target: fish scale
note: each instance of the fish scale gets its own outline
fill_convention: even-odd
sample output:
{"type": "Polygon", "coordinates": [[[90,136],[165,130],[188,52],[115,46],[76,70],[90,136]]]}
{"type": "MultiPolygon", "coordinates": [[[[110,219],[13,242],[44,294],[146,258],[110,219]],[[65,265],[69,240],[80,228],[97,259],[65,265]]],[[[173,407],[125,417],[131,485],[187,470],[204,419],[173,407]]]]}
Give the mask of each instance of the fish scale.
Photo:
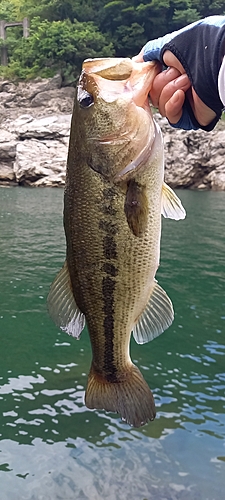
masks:
{"type": "MultiPolygon", "coordinates": [[[[149,275],[151,271],[151,281],[155,274],[155,262],[152,270],[152,261],[144,256],[156,251],[158,235],[160,231],[160,223],[158,223],[157,234],[153,233],[152,228],[148,229],[147,234],[138,239],[131,232],[124,213],[124,192],[118,187],[114,188],[110,186],[106,188],[106,180],[98,174],[93,175],[93,171],[84,164],[73,176],[72,185],[66,188],[65,198],[69,189],[74,193],[74,188],[79,182],[79,192],[73,202],[73,211],[71,224],[73,225],[74,241],[72,253],[67,255],[67,259],[70,269],[75,255],[77,260],[82,259],[82,265],[79,271],[79,291],[75,289],[75,297],[83,291],[84,303],[79,304],[81,311],[85,311],[86,318],[91,339],[93,354],[93,364],[107,380],[109,370],[114,377],[114,367],[121,371],[127,365],[131,364],[128,348],[130,340],[131,330],[136,318],[144,308],[149,297],[149,275]],[[108,275],[108,291],[106,285],[103,293],[103,281],[107,276],[98,263],[109,263],[117,268],[117,276],[113,279],[108,275]],[[108,305],[108,318],[113,313],[114,321],[112,330],[104,312],[108,305]],[[112,224],[112,216],[106,213],[105,207],[110,207],[114,215],[112,224]],[[79,236],[81,232],[84,243],[81,249],[79,236]],[[108,235],[108,246],[104,240],[108,235]],[[114,287],[110,289],[109,283],[113,283],[114,287]],[[72,223],[76,219],[76,228],[72,223]],[[105,194],[100,198],[99,193],[105,194]],[[87,289],[86,282],[90,282],[87,289]],[[101,229],[104,224],[105,229],[101,229]],[[87,200],[84,204],[83,199],[87,200]]],[[[150,171],[147,176],[150,185],[150,171]]],[[[76,278],[72,278],[72,282],[76,283],[76,278]]]]}

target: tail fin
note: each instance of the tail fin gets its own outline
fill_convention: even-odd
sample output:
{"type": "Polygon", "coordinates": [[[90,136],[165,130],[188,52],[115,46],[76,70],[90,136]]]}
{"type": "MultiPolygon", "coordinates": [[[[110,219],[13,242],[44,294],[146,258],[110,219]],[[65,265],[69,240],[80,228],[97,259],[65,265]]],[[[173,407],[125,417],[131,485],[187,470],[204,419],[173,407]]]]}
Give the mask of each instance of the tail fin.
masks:
{"type": "Polygon", "coordinates": [[[95,373],[95,372],[92,366],[89,376],[85,399],[85,403],[88,408],[93,409],[103,409],[107,411],[117,412],[121,415],[122,419],[132,426],[139,427],[151,420],[155,419],[155,408],[154,399],[152,394],[140,371],[133,363],[121,381],[113,382],[109,382],[95,373]]]}

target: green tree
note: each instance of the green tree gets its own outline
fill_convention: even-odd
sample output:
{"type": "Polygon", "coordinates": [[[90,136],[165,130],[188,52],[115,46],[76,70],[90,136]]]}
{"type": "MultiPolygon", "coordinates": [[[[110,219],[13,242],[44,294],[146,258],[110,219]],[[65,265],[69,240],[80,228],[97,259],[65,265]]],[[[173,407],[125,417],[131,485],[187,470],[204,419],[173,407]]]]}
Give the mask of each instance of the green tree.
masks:
{"type": "Polygon", "coordinates": [[[11,41],[9,48],[10,61],[8,71],[20,78],[33,77],[39,74],[42,76],[52,76],[59,70],[64,77],[78,75],[80,71],[82,62],[85,58],[104,57],[113,55],[113,45],[107,39],[96,27],[92,22],[81,23],[75,19],[73,23],[69,20],[48,22],[47,20],[42,21],[38,18],[34,18],[31,22],[30,33],[30,37],[11,41]]]}
{"type": "Polygon", "coordinates": [[[137,7],[137,12],[140,24],[142,21],[147,39],[153,39],[180,28],[187,24],[198,20],[200,17],[195,7],[192,6],[192,0],[153,0],[150,2],[146,2],[140,3],[137,7]]]}
{"type": "Polygon", "coordinates": [[[64,20],[69,19],[72,21],[76,19],[81,22],[85,22],[94,21],[98,26],[98,21],[101,15],[101,10],[106,2],[103,0],[39,0],[38,2],[35,0],[9,0],[13,2],[19,2],[20,6],[20,15],[25,16],[29,16],[30,18],[39,17],[43,20],[46,19],[50,21],[64,20]]]}
{"type": "Polygon", "coordinates": [[[116,52],[117,57],[124,57],[125,54],[128,57],[132,57],[136,53],[138,53],[140,49],[144,44],[146,40],[144,33],[144,27],[137,23],[133,23],[129,26],[123,26],[125,25],[120,26],[115,30],[114,37],[113,42],[114,40],[114,45],[116,52]]]}
{"type": "MultiPolygon", "coordinates": [[[[180,28],[205,16],[217,14],[225,15],[225,0],[163,0],[38,0],[0,0],[0,18],[7,21],[22,20],[25,16],[30,18],[31,26],[29,39],[22,39],[22,32],[20,28],[7,29],[7,43],[9,51],[10,62],[8,72],[14,73],[19,77],[42,75],[49,75],[59,70],[65,75],[79,72],[82,60],[87,57],[116,56],[134,56],[148,40],[153,39],[180,28]]],[[[0,39],[0,44],[4,43],[0,39]]]]}
{"type": "Polygon", "coordinates": [[[201,2],[198,2],[198,0],[193,0],[193,7],[198,11],[200,18],[209,16],[214,15],[225,15],[225,0],[201,0],[201,2]]]}
{"type": "Polygon", "coordinates": [[[139,51],[142,45],[150,39],[156,38],[181,27],[200,18],[200,15],[193,0],[153,0],[149,1],[143,0],[140,2],[133,0],[114,0],[103,5],[99,22],[100,30],[105,33],[109,33],[113,41],[116,53],[116,55],[132,55],[139,51]]]}
{"type": "Polygon", "coordinates": [[[10,21],[14,21],[18,20],[18,6],[12,1],[5,0],[1,0],[0,7],[0,20],[4,20],[8,22],[10,21]]]}

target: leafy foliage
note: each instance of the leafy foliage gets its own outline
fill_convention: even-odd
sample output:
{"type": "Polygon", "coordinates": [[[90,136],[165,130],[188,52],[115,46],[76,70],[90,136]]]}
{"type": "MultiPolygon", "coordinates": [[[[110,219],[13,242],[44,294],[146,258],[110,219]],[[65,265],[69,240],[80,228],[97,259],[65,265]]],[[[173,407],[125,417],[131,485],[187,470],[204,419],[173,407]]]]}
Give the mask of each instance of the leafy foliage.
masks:
{"type": "MultiPolygon", "coordinates": [[[[0,7],[0,20],[15,21],[28,17],[31,23],[29,39],[24,39],[20,28],[7,28],[7,41],[9,60],[8,68],[0,66],[0,72],[6,74],[20,78],[30,78],[38,75],[45,76],[51,75],[60,70],[65,78],[71,78],[79,73],[83,59],[90,57],[125,56],[131,57],[136,54],[147,41],[179,28],[208,15],[225,14],[225,0],[162,0],[52,0],[1,0],[0,7]]],[[[0,38],[0,45],[4,42],[0,38]]]]}
{"type": "Polygon", "coordinates": [[[31,22],[30,35],[28,38],[9,39],[8,46],[10,60],[8,68],[8,74],[12,74],[20,78],[32,78],[38,74],[45,77],[54,75],[58,70],[62,73],[64,77],[75,76],[80,72],[82,61],[87,58],[102,57],[110,56],[114,51],[113,46],[92,22],[81,23],[75,19],[73,23],[70,20],[56,21],[51,22],[46,20],[41,21],[39,17],[34,17],[31,22]]]}

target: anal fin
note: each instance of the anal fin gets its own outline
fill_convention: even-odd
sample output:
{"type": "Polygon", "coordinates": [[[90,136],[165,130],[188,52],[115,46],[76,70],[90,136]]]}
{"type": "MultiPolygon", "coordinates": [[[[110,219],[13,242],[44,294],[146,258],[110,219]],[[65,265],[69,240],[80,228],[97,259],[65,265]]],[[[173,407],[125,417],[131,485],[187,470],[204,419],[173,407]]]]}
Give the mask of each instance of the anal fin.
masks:
{"type": "Polygon", "coordinates": [[[65,260],[64,266],[56,277],[52,284],[48,295],[47,302],[49,313],[55,323],[61,330],[78,339],[85,325],[85,317],[76,304],[73,294],[69,273],[67,263],[65,260]]]}
{"type": "Polygon", "coordinates": [[[133,336],[135,340],[139,344],[143,344],[148,342],[152,340],[158,336],[162,333],[172,324],[174,317],[173,305],[170,299],[164,290],[160,286],[156,280],[149,300],[144,311],[142,313],[138,320],[133,329],[133,336]]]}

